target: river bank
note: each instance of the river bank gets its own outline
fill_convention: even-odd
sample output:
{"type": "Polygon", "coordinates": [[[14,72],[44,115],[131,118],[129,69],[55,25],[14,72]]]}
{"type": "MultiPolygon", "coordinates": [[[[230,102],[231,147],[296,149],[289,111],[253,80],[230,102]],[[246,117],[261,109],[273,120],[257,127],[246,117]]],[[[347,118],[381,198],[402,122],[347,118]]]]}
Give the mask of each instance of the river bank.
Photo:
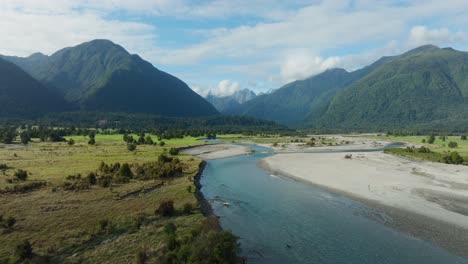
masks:
{"type": "Polygon", "coordinates": [[[358,152],[352,153],[352,158],[345,159],[346,152],[340,153],[286,153],[274,155],[261,161],[258,165],[276,174],[285,176],[300,180],[363,202],[373,207],[381,209],[391,217],[393,221],[384,223],[416,236],[433,242],[458,255],[468,256],[468,207],[466,206],[468,199],[468,167],[422,162],[411,161],[379,152],[358,152]]]}
{"type": "Polygon", "coordinates": [[[209,160],[218,159],[237,156],[244,155],[251,153],[252,151],[251,149],[245,146],[232,144],[226,144],[223,143],[219,144],[213,144],[205,145],[184,149],[181,152],[189,155],[196,156],[204,160],[209,160]]]}

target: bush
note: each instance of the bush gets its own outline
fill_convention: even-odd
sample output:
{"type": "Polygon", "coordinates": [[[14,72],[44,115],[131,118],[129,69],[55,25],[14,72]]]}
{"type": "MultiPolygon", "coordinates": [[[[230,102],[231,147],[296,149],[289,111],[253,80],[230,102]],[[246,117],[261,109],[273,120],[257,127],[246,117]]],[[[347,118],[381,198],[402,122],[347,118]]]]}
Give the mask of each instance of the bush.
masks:
{"type": "Polygon", "coordinates": [[[75,142],[71,137],[67,142],[68,145],[71,146],[75,144],[75,142]]]}
{"type": "Polygon", "coordinates": [[[13,227],[16,223],[16,219],[10,216],[10,218],[9,216],[6,220],[5,227],[9,229],[12,229],[13,227]]]}
{"type": "Polygon", "coordinates": [[[135,151],[137,147],[136,144],[132,143],[127,143],[127,150],[131,151],[135,151]]]}
{"type": "Polygon", "coordinates": [[[175,148],[171,148],[169,151],[169,154],[175,156],[173,155],[178,155],[179,153],[179,149],[175,148]]]}
{"type": "Polygon", "coordinates": [[[429,144],[433,144],[435,141],[435,135],[433,134],[431,134],[428,139],[427,141],[429,144]]]}
{"type": "Polygon", "coordinates": [[[95,145],[96,142],[94,138],[90,138],[90,140],[88,142],[89,145],[95,145]]]}
{"type": "Polygon", "coordinates": [[[31,259],[33,256],[33,251],[31,243],[27,240],[24,240],[24,241],[16,246],[15,255],[17,257],[21,260],[31,259]]]}
{"type": "Polygon", "coordinates": [[[162,201],[159,206],[155,213],[165,217],[173,216],[175,214],[174,203],[172,200],[164,200],[166,201],[162,201]]]}
{"type": "Polygon", "coordinates": [[[102,187],[107,188],[105,187],[110,187],[112,184],[112,176],[108,175],[105,175],[98,178],[98,184],[102,187]]]}
{"type": "Polygon", "coordinates": [[[467,140],[467,135],[462,135],[461,138],[461,140],[467,140]]]}
{"type": "Polygon", "coordinates": [[[22,181],[26,181],[28,177],[28,172],[24,170],[23,170],[20,169],[16,171],[14,175],[18,180],[22,181]]]}
{"type": "Polygon", "coordinates": [[[147,261],[148,257],[146,251],[147,250],[142,249],[138,251],[136,255],[136,261],[135,259],[136,264],[145,264],[147,261]]]}
{"type": "Polygon", "coordinates": [[[0,164],[0,170],[7,170],[8,168],[9,167],[5,164],[0,164]]]}
{"type": "Polygon", "coordinates": [[[165,145],[165,142],[164,141],[160,141],[159,144],[161,147],[165,145]]]}
{"type": "Polygon", "coordinates": [[[120,168],[119,172],[120,176],[126,177],[128,178],[132,178],[133,176],[133,174],[128,163],[124,163],[120,168]]]}
{"type": "Polygon", "coordinates": [[[110,223],[110,221],[106,219],[102,219],[104,220],[100,220],[99,223],[99,227],[101,231],[105,230],[109,227],[110,223]]]}
{"type": "Polygon", "coordinates": [[[97,178],[95,174],[95,173],[92,172],[88,174],[86,178],[90,185],[95,185],[97,182],[97,178]]]}
{"type": "Polygon", "coordinates": [[[192,185],[188,185],[186,189],[187,189],[187,192],[191,193],[192,191],[192,185]]]}
{"type": "Polygon", "coordinates": [[[193,205],[190,203],[185,203],[183,207],[183,211],[185,214],[189,214],[191,213],[193,209],[193,205]]]}
{"type": "Polygon", "coordinates": [[[461,157],[457,151],[453,151],[453,152],[446,153],[442,158],[442,162],[444,162],[448,164],[462,164],[464,161],[463,157],[461,157]]]}
{"type": "Polygon", "coordinates": [[[177,229],[176,225],[173,223],[169,223],[164,226],[164,232],[168,235],[174,235],[177,229]]]}
{"type": "Polygon", "coordinates": [[[453,148],[457,148],[458,147],[458,143],[456,142],[451,141],[448,143],[448,147],[453,148]]]}

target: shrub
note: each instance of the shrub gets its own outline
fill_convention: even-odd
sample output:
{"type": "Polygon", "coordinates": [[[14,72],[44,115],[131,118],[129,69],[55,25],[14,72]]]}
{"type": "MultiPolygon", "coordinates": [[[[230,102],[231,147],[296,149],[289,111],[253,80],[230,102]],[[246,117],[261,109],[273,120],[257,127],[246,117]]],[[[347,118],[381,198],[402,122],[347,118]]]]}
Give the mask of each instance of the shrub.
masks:
{"type": "Polygon", "coordinates": [[[435,141],[435,135],[433,134],[431,134],[428,139],[427,141],[429,144],[433,144],[435,141]]]}
{"type": "Polygon", "coordinates": [[[352,159],[352,154],[346,154],[345,157],[345,159],[352,159]]]}
{"type": "Polygon", "coordinates": [[[177,229],[176,225],[173,223],[169,223],[164,226],[164,232],[168,235],[174,235],[177,229]]]}
{"type": "Polygon", "coordinates": [[[171,148],[169,151],[169,154],[175,156],[173,155],[178,155],[179,153],[179,149],[175,148],[171,148]]]}
{"type": "Polygon", "coordinates": [[[132,178],[133,176],[133,174],[128,163],[124,163],[120,168],[119,171],[120,176],[126,177],[128,178],[132,178]]]}
{"type": "Polygon", "coordinates": [[[75,142],[71,137],[67,142],[68,145],[71,146],[75,144],[75,142]]]}
{"type": "Polygon", "coordinates": [[[9,229],[13,228],[13,227],[16,223],[16,219],[10,216],[10,218],[9,216],[6,220],[6,222],[5,226],[9,229]]]}
{"type": "Polygon", "coordinates": [[[90,140],[88,142],[89,145],[95,145],[96,142],[94,137],[92,138],[90,138],[90,140]]]}
{"type": "Polygon", "coordinates": [[[23,170],[20,169],[16,171],[14,175],[18,180],[22,181],[26,181],[28,177],[28,172],[24,170],[23,170]]]}
{"type": "Polygon", "coordinates": [[[442,162],[444,162],[448,164],[462,164],[464,161],[463,157],[461,157],[457,151],[453,151],[453,152],[446,153],[442,158],[442,162]]]}
{"type": "Polygon", "coordinates": [[[426,143],[426,139],[422,139],[422,143],[426,143]]]}
{"type": "Polygon", "coordinates": [[[110,224],[110,221],[106,219],[103,219],[99,221],[99,227],[101,231],[106,230],[110,224]]]}
{"type": "Polygon", "coordinates": [[[191,193],[192,191],[192,185],[188,185],[186,189],[187,189],[187,192],[191,193]]]}
{"type": "Polygon", "coordinates": [[[165,145],[165,142],[164,141],[160,141],[159,144],[161,147],[165,145]]]}
{"type": "Polygon", "coordinates": [[[183,207],[183,211],[185,214],[189,214],[191,213],[193,209],[193,205],[190,203],[185,203],[183,207]]]}
{"type": "Polygon", "coordinates": [[[419,154],[420,153],[431,153],[431,150],[429,148],[422,146],[418,149],[419,154]]]}
{"type": "Polygon", "coordinates": [[[151,136],[148,135],[145,139],[145,144],[149,145],[153,145],[154,141],[152,140],[151,136]]]}
{"type": "Polygon", "coordinates": [[[95,173],[92,172],[88,174],[86,178],[90,185],[95,185],[97,182],[97,178],[95,174],[95,173]]]}
{"type": "Polygon", "coordinates": [[[7,170],[8,168],[9,167],[5,164],[0,164],[0,170],[7,170]]]}
{"type": "Polygon", "coordinates": [[[21,260],[31,259],[33,256],[33,251],[31,243],[27,240],[24,240],[24,241],[16,246],[15,255],[17,257],[21,260]]]}
{"type": "Polygon", "coordinates": [[[136,255],[136,261],[135,259],[136,264],[145,264],[147,261],[148,257],[145,249],[142,249],[138,251],[136,255]]]}
{"type": "Polygon", "coordinates": [[[132,143],[127,143],[127,150],[131,151],[135,151],[137,147],[136,144],[132,143]]]}
{"type": "Polygon", "coordinates": [[[162,201],[159,206],[155,213],[160,215],[164,217],[173,216],[175,213],[174,204],[172,200],[164,200],[166,201],[162,201]]]}
{"type": "Polygon", "coordinates": [[[112,176],[108,175],[105,175],[98,178],[98,184],[102,187],[107,188],[105,187],[110,187],[112,184],[112,176]]]}
{"type": "Polygon", "coordinates": [[[451,141],[448,143],[448,147],[453,148],[457,148],[458,147],[458,143],[453,141],[451,141]]]}
{"type": "Polygon", "coordinates": [[[467,140],[467,135],[462,135],[461,138],[461,140],[467,140]]]}

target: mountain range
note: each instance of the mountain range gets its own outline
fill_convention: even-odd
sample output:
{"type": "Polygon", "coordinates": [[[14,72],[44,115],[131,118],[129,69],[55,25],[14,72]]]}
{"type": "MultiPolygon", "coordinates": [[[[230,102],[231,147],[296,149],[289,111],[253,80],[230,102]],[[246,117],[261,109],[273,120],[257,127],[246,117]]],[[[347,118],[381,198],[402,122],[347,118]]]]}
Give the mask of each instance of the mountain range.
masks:
{"type": "MultiPolygon", "coordinates": [[[[217,115],[218,111],[210,104],[200,96],[194,92],[181,80],[169,74],[159,70],[149,63],[138,56],[130,54],[122,47],[108,40],[95,40],[60,50],[49,56],[37,53],[25,58],[8,56],[1,57],[17,65],[48,89],[66,100],[70,106],[83,111],[94,111],[144,113],[181,117],[217,115]]],[[[0,97],[6,96],[0,93],[0,97]]]]}
{"type": "Polygon", "coordinates": [[[234,92],[233,94],[225,96],[217,96],[210,92],[209,91],[208,95],[204,98],[213,105],[219,112],[224,113],[228,113],[234,109],[238,108],[242,104],[256,97],[256,94],[252,91],[248,89],[241,89],[234,92]]]}
{"type": "Polygon", "coordinates": [[[441,48],[431,45],[426,45],[407,52],[399,56],[383,57],[374,63],[357,71],[349,72],[343,69],[331,69],[312,77],[287,84],[271,93],[259,96],[237,107],[230,113],[254,116],[271,120],[291,126],[316,129],[359,130],[372,130],[396,128],[423,127],[431,129],[439,129],[445,124],[460,123],[468,112],[468,53],[448,48],[441,48]]]}

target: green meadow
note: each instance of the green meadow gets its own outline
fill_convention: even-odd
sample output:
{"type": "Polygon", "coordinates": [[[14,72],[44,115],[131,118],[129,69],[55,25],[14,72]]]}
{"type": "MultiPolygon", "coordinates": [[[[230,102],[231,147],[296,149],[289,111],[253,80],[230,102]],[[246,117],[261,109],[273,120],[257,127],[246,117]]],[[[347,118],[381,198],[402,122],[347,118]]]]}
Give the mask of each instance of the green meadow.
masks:
{"type": "Polygon", "coordinates": [[[12,228],[0,228],[0,262],[15,262],[14,252],[21,241],[28,240],[32,244],[33,252],[39,256],[48,256],[48,261],[78,263],[133,263],[143,254],[152,260],[147,263],[157,263],[168,250],[165,227],[169,222],[176,225],[176,237],[185,243],[206,218],[202,215],[194,193],[196,188],[193,179],[199,169],[200,159],[182,154],[177,156],[183,165],[183,175],[162,179],[140,180],[132,179],[128,183],[114,184],[107,188],[95,185],[85,190],[66,190],[62,187],[68,175],[86,175],[97,170],[101,162],[112,164],[117,162],[121,163],[138,164],[157,161],[159,155],[172,147],[176,148],[205,144],[194,138],[164,140],[166,145],[138,145],[136,151],[128,151],[121,135],[96,135],[96,145],[87,145],[88,138],[81,136],[72,136],[76,144],[41,142],[34,138],[30,146],[14,149],[0,148],[0,164],[6,164],[9,168],[0,173],[0,190],[3,191],[16,185],[44,182],[46,185],[33,190],[16,193],[1,192],[0,197],[0,214],[4,218],[12,217],[17,220],[12,228]],[[154,212],[164,200],[173,200],[176,212],[174,217],[162,217],[154,212]],[[13,180],[15,172],[20,169],[25,170],[30,174],[25,182],[19,183],[13,180]],[[193,210],[186,210],[187,203],[192,206],[193,210]]]}

